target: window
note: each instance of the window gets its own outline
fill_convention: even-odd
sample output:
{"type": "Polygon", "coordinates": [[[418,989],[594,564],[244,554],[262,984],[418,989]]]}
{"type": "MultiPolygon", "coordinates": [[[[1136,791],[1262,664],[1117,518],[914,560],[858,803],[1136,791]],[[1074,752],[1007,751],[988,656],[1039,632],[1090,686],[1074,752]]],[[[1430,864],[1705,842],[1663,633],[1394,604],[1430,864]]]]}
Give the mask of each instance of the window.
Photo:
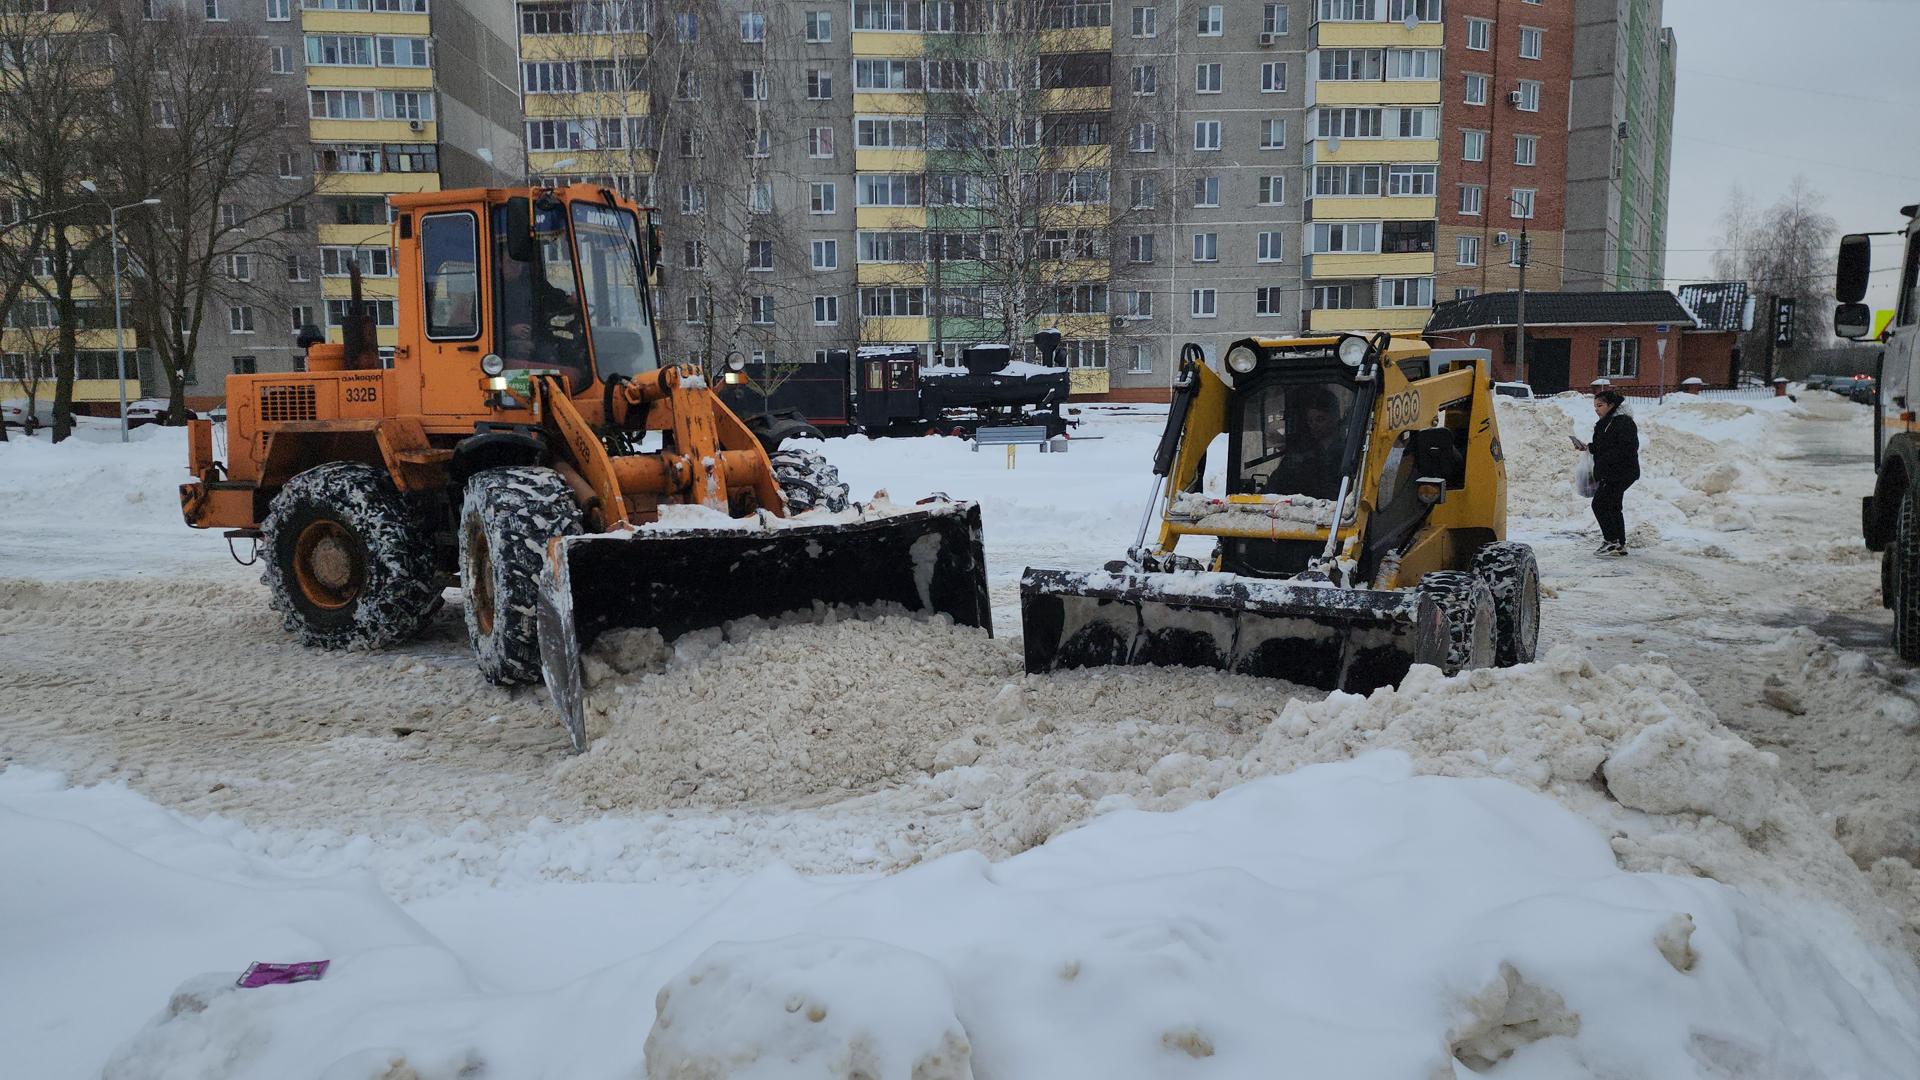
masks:
{"type": "Polygon", "coordinates": [[[257,373],[257,358],[252,355],[235,355],[232,360],[233,374],[249,375],[257,373]]]}
{"type": "Polygon", "coordinates": [[[1153,292],[1144,290],[1123,292],[1121,317],[1136,320],[1150,320],[1153,315],[1153,292]]]}
{"type": "Polygon", "coordinates": [[[770,295],[756,295],[750,297],[750,322],[754,325],[771,326],[774,322],[774,298],[770,295]]]}
{"type": "Polygon", "coordinates": [[[1129,236],[1129,260],[1134,263],[1149,264],[1154,261],[1154,235],[1150,233],[1140,233],[1129,236]]]}
{"type": "Polygon", "coordinates": [[[918,60],[896,59],[858,59],[854,61],[855,89],[865,91],[896,91],[917,90],[923,88],[924,68],[918,60]]]}
{"type": "Polygon", "coordinates": [[[1419,308],[1432,306],[1433,278],[1380,279],[1379,287],[1379,306],[1383,308],[1419,308]]]}
{"type": "Polygon", "coordinates": [[[1467,36],[1466,41],[1466,49],[1473,51],[1491,51],[1492,24],[1491,20],[1469,17],[1466,21],[1467,36]]]}
{"type": "Polygon", "coordinates": [[[1262,32],[1271,35],[1286,35],[1289,31],[1289,8],[1283,3],[1268,3],[1263,5],[1263,17],[1262,32]]]}
{"type": "Polygon", "coordinates": [[[480,297],[477,225],[474,215],[467,212],[427,215],[420,225],[420,239],[423,274],[426,335],[434,339],[471,339],[480,333],[480,297]]]}
{"type": "Polygon", "coordinates": [[[823,43],[832,41],[832,16],[830,11],[807,11],[804,15],[805,39],[808,43],[823,43]]]}
{"type": "Polygon", "coordinates": [[[866,317],[916,317],[925,315],[925,300],[924,289],[920,287],[873,287],[859,289],[861,314],[866,317]]]}
{"type": "Polygon", "coordinates": [[[1438,123],[1438,110],[1423,108],[1401,108],[1390,112],[1396,113],[1393,131],[1397,131],[1397,137],[1404,139],[1429,139],[1437,137],[1438,123]]]}
{"type": "Polygon", "coordinates": [[[266,17],[268,21],[289,21],[291,17],[290,11],[291,7],[290,0],[266,0],[265,6],[266,10],[266,17]]]}
{"type": "Polygon", "coordinates": [[[204,9],[206,21],[226,21],[226,16],[224,12],[223,0],[204,0],[204,9]]]}
{"type": "Polygon", "coordinates": [[[1314,197],[1335,196],[1376,196],[1381,194],[1381,177],[1383,165],[1328,165],[1314,167],[1314,197]]]}
{"type": "Polygon", "coordinates": [[[1540,100],[1542,83],[1534,80],[1519,80],[1517,84],[1518,100],[1516,104],[1519,110],[1529,112],[1538,112],[1540,107],[1540,100]]]}
{"type": "Polygon", "coordinates": [[[314,310],[310,305],[293,306],[290,310],[292,332],[296,334],[308,327],[316,325],[314,310]]]}
{"type": "Polygon", "coordinates": [[[1462,150],[1462,161],[1477,162],[1485,160],[1485,152],[1488,133],[1484,131],[1468,130],[1462,132],[1463,137],[1462,150]]]}
{"type": "Polygon", "coordinates": [[[293,70],[292,61],[292,51],[289,47],[280,45],[270,46],[270,69],[273,74],[291,74],[293,70]]]}
{"type": "Polygon", "coordinates": [[[1638,377],[1638,358],[1640,342],[1638,338],[1608,338],[1598,342],[1598,368],[1600,377],[1633,379],[1638,377]]]}
{"type": "Polygon", "coordinates": [[[771,272],[774,268],[773,242],[769,240],[748,240],[745,270],[752,272],[771,272]]]}
{"type": "Polygon", "coordinates": [[[1157,38],[1157,8],[1152,6],[1137,6],[1132,9],[1132,36],[1136,38],[1157,38]]]}
{"type": "Polygon", "coordinates": [[[1265,263],[1282,262],[1284,257],[1283,233],[1279,231],[1263,231],[1257,234],[1257,261],[1265,263]]]}
{"type": "Polygon", "coordinates": [[[255,323],[254,308],[250,305],[233,305],[228,308],[230,331],[234,333],[255,333],[255,323]]]}
{"type": "Polygon", "coordinates": [[[881,263],[890,262],[918,263],[925,260],[925,234],[918,232],[875,232],[863,231],[858,234],[859,251],[858,258],[861,262],[881,263]]]}
{"type": "Polygon", "coordinates": [[[1157,185],[1156,178],[1151,176],[1135,176],[1130,179],[1130,209],[1149,209],[1155,207],[1157,200],[1157,185]]]}
{"type": "Polygon", "coordinates": [[[839,297],[832,295],[817,295],[812,298],[813,320],[814,324],[820,326],[835,326],[839,324],[839,297]]]}
{"type": "Polygon", "coordinates": [[[763,73],[756,68],[738,72],[738,82],[742,100],[768,100],[768,81],[763,73]]]}
{"type": "Polygon", "coordinates": [[[1387,49],[1386,54],[1386,78],[1392,80],[1430,80],[1440,78],[1441,51],[1436,49],[1387,49]]]}
{"type": "Polygon", "coordinates": [[[1312,306],[1314,310],[1341,310],[1354,308],[1354,291],[1352,285],[1339,285],[1337,286],[1316,286],[1312,293],[1312,306]]]}
{"type": "Polygon", "coordinates": [[[1194,151],[1219,151],[1221,147],[1221,122],[1217,120],[1201,120],[1194,123],[1194,151]]]}
{"type": "Polygon", "coordinates": [[[310,117],[317,119],[372,119],[378,116],[378,96],[373,90],[309,90],[310,117]]]}
{"type": "Polygon", "coordinates": [[[425,122],[433,120],[433,98],[430,93],[417,91],[381,91],[380,96],[380,118],[425,122]]]}
{"type": "Polygon", "coordinates": [[[311,281],[312,277],[311,266],[304,255],[295,253],[287,255],[286,262],[287,281],[295,283],[303,283],[311,281]]]}
{"type": "Polygon", "coordinates": [[[1520,31],[1519,38],[1519,56],[1524,59],[1538,60],[1542,58],[1543,36],[1543,31],[1539,29],[1522,27],[1520,31]]]}
{"type": "Polygon", "coordinates": [[[246,215],[243,208],[235,204],[220,204],[217,212],[222,229],[235,230],[244,228],[246,215]]]}
{"type": "Polygon", "coordinates": [[[1269,317],[1283,314],[1288,290],[1280,287],[1263,287],[1255,289],[1255,315],[1269,317]]]}
{"type": "Polygon", "coordinates": [[[1201,63],[1196,65],[1195,89],[1197,93],[1220,93],[1222,89],[1222,65],[1218,63],[1201,63]]]}
{"type": "Polygon", "coordinates": [[[308,34],[305,39],[308,66],[373,66],[373,40],[370,36],[308,34]]]}
{"type": "Polygon", "coordinates": [[[321,246],[322,276],[327,277],[348,277],[350,268],[357,262],[364,277],[393,277],[391,249],[384,247],[321,246]]]}
{"type": "Polygon", "coordinates": [[[1217,316],[1217,293],[1215,289],[1209,288],[1197,288],[1191,290],[1191,302],[1190,313],[1193,318],[1213,318],[1217,316]]]}
{"type": "Polygon", "coordinates": [[[1198,232],[1192,235],[1192,258],[1194,262],[1214,262],[1218,260],[1218,234],[1210,232],[1198,232]]]}
{"type": "Polygon", "coordinates": [[[1197,33],[1201,36],[1221,36],[1223,32],[1223,7],[1219,5],[1201,7],[1198,12],[1197,23],[1197,33]]]}
{"type": "Polygon", "coordinates": [[[765,182],[754,182],[749,184],[748,191],[747,209],[749,213],[760,214],[771,213],[773,209],[773,193],[772,184],[765,182]]]}
{"type": "Polygon", "coordinates": [[[1465,78],[1463,104],[1472,105],[1484,105],[1488,104],[1489,82],[1489,77],[1484,75],[1468,74],[1465,78]]]}
{"type": "Polygon", "coordinates": [[[919,206],[923,204],[922,177],[916,174],[862,174],[856,178],[856,203],[860,206],[919,206]]]}
{"type": "Polygon", "coordinates": [[[1464,215],[1478,215],[1482,213],[1484,197],[1484,185],[1460,185],[1459,212],[1464,215]]]}
{"type": "Polygon", "coordinates": [[[1198,208],[1210,208],[1219,206],[1220,181],[1218,176],[1201,176],[1194,179],[1193,192],[1194,206],[1198,208]]]}
{"type": "Polygon", "coordinates": [[[771,134],[769,129],[759,128],[748,133],[748,139],[744,154],[750,158],[764,158],[770,156],[771,144],[771,134]]]}
{"type": "Polygon", "coordinates": [[[1455,287],[1453,299],[1456,301],[1468,299],[1478,295],[1478,289],[1475,287],[1455,287]]]}
{"type": "Polygon", "coordinates": [[[856,120],[856,146],[860,148],[917,148],[923,146],[925,141],[924,123],[923,119],[908,117],[889,118],[864,118],[856,120]]]}
{"type": "Polygon", "coordinates": [[[1473,267],[1480,265],[1480,238],[1476,236],[1461,236],[1457,238],[1456,264],[1465,267],[1473,267]]]}
{"type": "Polygon", "coordinates": [[[1387,169],[1388,196],[1434,196],[1436,189],[1436,165],[1393,165],[1387,169]]]}
{"type": "Polygon", "coordinates": [[[377,54],[380,67],[410,67],[423,68],[431,65],[429,40],[425,38],[380,36],[377,40],[377,54]]]}
{"type": "Polygon", "coordinates": [[[230,254],[224,257],[224,269],[225,275],[229,280],[237,282],[248,282],[252,280],[253,274],[253,260],[250,254],[230,254]]]}
{"type": "Polygon", "coordinates": [[[1384,51],[1380,49],[1331,48],[1319,50],[1319,80],[1324,81],[1374,81],[1384,78],[1384,51]]]}
{"type": "Polygon", "coordinates": [[[699,269],[704,267],[705,261],[705,245],[699,241],[686,239],[683,243],[683,268],[690,269],[699,269]]]}
{"type": "Polygon", "coordinates": [[[834,130],[830,127],[809,127],[808,132],[808,154],[811,159],[830,159],[834,157],[834,130]]]}
{"type": "Polygon", "coordinates": [[[1319,0],[1318,9],[1319,21],[1330,22],[1374,21],[1379,18],[1380,0],[1319,0]]]}
{"type": "Polygon", "coordinates": [[[1530,219],[1534,217],[1536,189],[1524,188],[1515,188],[1512,193],[1510,208],[1513,219],[1530,219]]]}
{"type": "Polygon", "coordinates": [[[705,207],[704,190],[698,185],[684,184],[680,188],[679,201],[680,213],[684,216],[703,215],[705,207]]]}
{"type": "Polygon", "coordinates": [[[1157,148],[1157,127],[1151,122],[1142,122],[1134,125],[1130,133],[1129,147],[1132,152],[1141,153],[1154,153],[1157,148]]]}
{"type": "Polygon", "coordinates": [[[1515,165],[1532,166],[1536,164],[1537,144],[1537,137],[1530,135],[1516,135],[1515,140],[1515,165]]]}
{"type": "Polygon", "coordinates": [[[1131,349],[1131,358],[1127,371],[1133,374],[1151,374],[1153,369],[1151,352],[1148,346],[1142,345],[1133,345],[1131,349]]]}
{"type": "Polygon", "coordinates": [[[1508,266],[1516,268],[1522,266],[1523,252],[1530,248],[1530,238],[1524,243],[1515,238],[1509,245],[1509,253],[1508,266]]]}
{"type": "Polygon", "coordinates": [[[1419,221],[1390,221],[1382,224],[1380,236],[1381,252],[1398,254],[1429,253],[1434,252],[1435,223],[1431,220],[1419,221]]]}
{"type": "Polygon", "coordinates": [[[1284,202],[1285,186],[1285,177],[1280,175],[1267,175],[1258,177],[1258,204],[1268,206],[1279,205],[1284,202]]]}
{"type": "Polygon", "coordinates": [[[1154,95],[1157,91],[1157,68],[1151,65],[1137,65],[1132,68],[1132,91],[1135,95],[1144,96],[1154,95]]]}
{"type": "Polygon", "coordinates": [[[1261,90],[1265,93],[1275,93],[1284,92],[1287,88],[1287,64],[1283,62],[1264,62],[1261,66],[1261,90]]]}
{"type": "Polygon", "coordinates": [[[174,128],[178,122],[177,110],[172,99],[162,98],[153,101],[153,121],[156,126],[163,128],[174,128]]]}
{"type": "Polygon", "coordinates": [[[809,212],[813,214],[831,215],[837,212],[837,188],[835,182],[817,182],[809,184],[810,207],[809,212]]]}
{"type": "Polygon", "coordinates": [[[1312,254],[1379,253],[1379,222],[1316,222],[1311,225],[1312,254]]]}
{"type": "Polygon", "coordinates": [[[827,100],[832,98],[832,80],[830,71],[822,69],[808,69],[806,73],[806,95],[809,100],[827,100]]]}
{"type": "Polygon", "coordinates": [[[705,297],[688,296],[684,304],[684,321],[690,324],[701,324],[707,321],[706,317],[711,311],[711,304],[705,297]]]}
{"type": "Polygon", "coordinates": [[[839,267],[837,239],[816,239],[811,242],[811,265],[814,270],[833,270],[839,267]]]}
{"type": "Polygon", "coordinates": [[[760,12],[741,12],[738,16],[741,43],[764,43],[766,33],[766,15],[760,12]]]}
{"type": "Polygon", "coordinates": [[[699,37],[699,16],[694,13],[683,13],[675,13],[674,22],[676,33],[676,39],[681,43],[689,43],[696,42],[699,37]]]}

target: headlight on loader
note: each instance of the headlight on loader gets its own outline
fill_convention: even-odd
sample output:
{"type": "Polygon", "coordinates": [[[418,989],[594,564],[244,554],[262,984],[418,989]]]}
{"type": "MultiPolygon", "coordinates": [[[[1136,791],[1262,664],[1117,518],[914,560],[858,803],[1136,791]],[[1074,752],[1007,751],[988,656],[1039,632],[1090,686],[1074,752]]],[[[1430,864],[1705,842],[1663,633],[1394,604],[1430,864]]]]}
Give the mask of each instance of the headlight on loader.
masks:
{"type": "Polygon", "coordinates": [[[504,361],[497,353],[488,353],[480,359],[481,369],[485,375],[492,377],[501,375],[504,370],[504,361]]]}
{"type": "Polygon", "coordinates": [[[1228,367],[1240,374],[1248,374],[1254,370],[1258,362],[1258,356],[1252,348],[1244,345],[1236,347],[1229,351],[1226,359],[1228,367]]]}
{"type": "Polygon", "coordinates": [[[1359,368],[1366,358],[1370,346],[1365,338],[1355,335],[1346,335],[1341,337],[1336,347],[1337,357],[1348,367],[1359,368]]]}

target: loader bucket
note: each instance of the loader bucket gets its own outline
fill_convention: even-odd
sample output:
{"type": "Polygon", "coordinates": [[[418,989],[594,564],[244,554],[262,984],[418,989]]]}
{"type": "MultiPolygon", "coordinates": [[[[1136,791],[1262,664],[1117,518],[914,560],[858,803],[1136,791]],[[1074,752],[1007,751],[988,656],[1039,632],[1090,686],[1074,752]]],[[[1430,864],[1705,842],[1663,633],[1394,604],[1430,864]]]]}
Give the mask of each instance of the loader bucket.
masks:
{"type": "Polygon", "coordinates": [[[1286,680],[1301,685],[1359,693],[1398,683],[1414,663],[1443,664],[1447,654],[1447,624],[1434,602],[1415,591],[1378,591],[1208,573],[1091,572],[1028,568],[1021,579],[1021,595],[1026,671],[1111,665],[1199,666],[1286,680]]]}
{"type": "Polygon", "coordinates": [[[780,527],[653,529],[561,538],[553,542],[541,581],[537,615],[544,679],[577,751],[585,748],[582,656],[605,631],[627,628],[653,628],[667,639],[741,618],[831,608],[890,607],[951,617],[957,624],[991,629],[979,508],[973,503],[946,503],[854,521],[780,527]]]}

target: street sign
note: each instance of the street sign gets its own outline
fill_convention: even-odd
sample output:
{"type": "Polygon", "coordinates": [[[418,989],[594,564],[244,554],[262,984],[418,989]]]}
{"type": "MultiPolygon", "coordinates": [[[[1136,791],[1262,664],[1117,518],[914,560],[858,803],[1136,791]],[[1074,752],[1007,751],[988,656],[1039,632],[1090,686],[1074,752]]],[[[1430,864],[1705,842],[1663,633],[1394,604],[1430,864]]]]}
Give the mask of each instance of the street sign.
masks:
{"type": "Polygon", "coordinates": [[[1794,336],[1794,315],[1795,301],[1790,298],[1777,298],[1774,319],[1774,343],[1782,347],[1792,345],[1794,336]]]}
{"type": "Polygon", "coordinates": [[[1670,324],[1658,324],[1656,327],[1656,332],[1660,334],[1666,334],[1670,332],[1670,324]]]}

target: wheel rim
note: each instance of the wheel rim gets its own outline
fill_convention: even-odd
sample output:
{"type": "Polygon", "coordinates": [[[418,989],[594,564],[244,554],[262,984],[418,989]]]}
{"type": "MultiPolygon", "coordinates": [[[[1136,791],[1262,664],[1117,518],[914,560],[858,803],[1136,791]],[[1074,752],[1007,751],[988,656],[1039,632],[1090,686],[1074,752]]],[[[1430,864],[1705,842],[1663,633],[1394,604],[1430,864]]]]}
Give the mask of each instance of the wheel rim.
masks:
{"type": "Polygon", "coordinates": [[[355,600],[364,584],[366,570],[364,556],[352,533],[339,523],[330,519],[310,523],[297,538],[293,562],[296,580],[303,597],[314,606],[329,610],[343,609],[355,600]]]}
{"type": "Polygon", "coordinates": [[[466,550],[467,575],[464,584],[466,601],[482,636],[491,635],[494,627],[495,610],[493,580],[489,548],[483,530],[474,529],[469,539],[466,550]]]}

